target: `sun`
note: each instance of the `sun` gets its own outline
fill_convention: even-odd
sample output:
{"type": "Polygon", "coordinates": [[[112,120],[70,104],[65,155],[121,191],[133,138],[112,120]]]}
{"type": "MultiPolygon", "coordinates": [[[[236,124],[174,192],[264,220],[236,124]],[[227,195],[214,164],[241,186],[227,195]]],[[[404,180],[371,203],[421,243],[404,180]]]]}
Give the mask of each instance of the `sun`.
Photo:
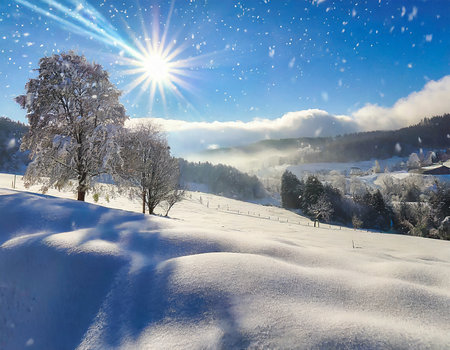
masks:
{"type": "Polygon", "coordinates": [[[135,76],[125,89],[125,95],[135,89],[139,89],[138,98],[146,92],[148,92],[149,110],[151,112],[157,95],[161,98],[161,102],[165,105],[166,101],[166,93],[174,94],[177,98],[184,100],[179,88],[186,88],[189,86],[185,79],[189,74],[188,70],[189,64],[189,60],[180,60],[176,58],[181,51],[180,48],[173,48],[172,45],[164,45],[156,41],[155,45],[146,47],[142,46],[139,47],[140,51],[135,58],[130,58],[124,59],[125,64],[132,68],[122,71],[124,74],[135,76]]]}
{"type": "Polygon", "coordinates": [[[137,89],[136,102],[143,97],[148,104],[150,114],[156,101],[165,109],[167,102],[172,103],[174,99],[178,100],[179,105],[193,107],[184,94],[188,93],[191,97],[196,91],[197,69],[205,64],[211,55],[188,54],[192,46],[184,40],[178,40],[176,36],[169,37],[169,26],[174,6],[174,0],[172,0],[171,5],[164,29],[161,34],[160,27],[160,22],[157,11],[153,13],[152,30],[150,35],[147,23],[141,18],[142,33],[135,33],[130,30],[128,34],[132,40],[134,45],[132,46],[122,41],[118,41],[124,50],[118,63],[126,67],[120,72],[128,77],[129,82],[124,89],[124,96],[137,89]]]}
{"type": "MultiPolygon", "coordinates": [[[[13,0],[21,5],[55,21],[63,28],[77,34],[82,33],[100,43],[105,44],[119,51],[118,55],[113,55],[114,61],[123,67],[119,71],[126,85],[123,90],[125,95],[137,90],[135,101],[137,102],[144,95],[151,113],[155,101],[161,103],[165,109],[166,97],[174,97],[184,105],[192,107],[192,105],[184,95],[186,93],[193,94],[196,90],[197,70],[205,65],[210,59],[212,54],[187,54],[192,46],[185,40],[177,40],[176,36],[169,37],[169,29],[174,8],[175,0],[170,0],[170,8],[161,34],[160,27],[160,18],[158,10],[153,10],[153,20],[144,20],[144,9],[138,6],[138,16],[140,20],[141,30],[135,33],[126,22],[128,36],[124,37],[120,33],[106,17],[87,1],[82,1],[82,6],[78,5],[74,8],[54,0],[13,0]],[[38,3],[51,4],[54,10],[50,12],[47,8],[38,3]]],[[[80,3],[80,1],[71,0],[66,2],[74,4],[80,3]]]]}
{"type": "Polygon", "coordinates": [[[144,42],[148,45],[143,45],[137,41],[134,41],[139,50],[133,53],[133,58],[123,58],[121,62],[131,68],[121,71],[126,75],[134,76],[132,80],[125,88],[125,95],[137,88],[139,91],[137,99],[148,92],[149,113],[153,107],[153,103],[157,100],[162,102],[164,108],[165,107],[167,95],[172,95],[188,104],[180,89],[191,92],[194,88],[187,80],[192,78],[190,67],[195,66],[195,62],[192,58],[181,59],[179,55],[184,51],[184,46],[176,46],[176,39],[168,42],[159,38],[156,33],[153,38],[145,37],[144,42]]]}
{"type": "Polygon", "coordinates": [[[143,70],[143,74],[145,74],[147,78],[154,82],[166,85],[171,81],[171,62],[166,58],[159,54],[155,53],[150,53],[143,58],[141,62],[143,70]]]}

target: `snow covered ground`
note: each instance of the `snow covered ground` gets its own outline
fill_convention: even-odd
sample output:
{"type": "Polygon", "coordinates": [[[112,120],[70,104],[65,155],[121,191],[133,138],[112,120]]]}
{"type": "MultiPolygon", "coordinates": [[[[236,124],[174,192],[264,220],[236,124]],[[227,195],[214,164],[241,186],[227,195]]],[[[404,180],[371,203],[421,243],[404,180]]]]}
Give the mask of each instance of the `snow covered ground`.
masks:
{"type": "Polygon", "coordinates": [[[191,191],[186,200],[176,205],[168,218],[139,215],[140,205],[125,198],[100,199],[101,206],[71,200],[73,194],[54,191],[49,192],[59,198],[24,191],[19,178],[15,190],[11,189],[12,175],[0,175],[0,349],[92,349],[115,348],[134,349],[217,348],[316,348],[383,349],[387,348],[422,349],[450,349],[450,242],[406,236],[364,232],[326,225],[319,228],[308,226],[309,220],[279,208],[257,205],[191,191]]]}
{"type": "MultiPolygon", "coordinates": [[[[303,173],[307,173],[328,172],[333,170],[341,172],[346,173],[350,172],[351,168],[357,168],[363,171],[367,171],[372,168],[373,168],[375,164],[375,160],[367,160],[369,161],[349,162],[344,163],[340,162],[331,163],[333,162],[323,163],[307,163],[296,165],[292,165],[288,167],[288,170],[295,174],[299,177],[303,177],[303,173]]],[[[406,158],[395,157],[383,160],[379,160],[380,169],[384,169],[386,167],[391,167],[398,163],[402,161],[406,162],[406,158]]]]}

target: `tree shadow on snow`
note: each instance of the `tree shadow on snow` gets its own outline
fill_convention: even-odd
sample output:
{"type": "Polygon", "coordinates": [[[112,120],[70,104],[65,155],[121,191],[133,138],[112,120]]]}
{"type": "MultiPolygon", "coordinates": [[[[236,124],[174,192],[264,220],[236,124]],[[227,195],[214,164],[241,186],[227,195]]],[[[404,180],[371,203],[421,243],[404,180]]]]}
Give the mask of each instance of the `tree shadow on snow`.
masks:
{"type": "Polygon", "coordinates": [[[44,349],[74,349],[81,343],[95,345],[97,341],[110,347],[119,346],[125,337],[137,340],[146,331],[157,325],[169,323],[194,325],[198,322],[214,323],[224,331],[220,343],[223,348],[245,348],[250,344],[240,330],[232,311],[232,296],[208,286],[193,290],[183,290],[173,283],[172,278],[178,262],[170,259],[188,255],[223,251],[218,243],[186,237],[182,241],[167,234],[160,235],[161,227],[146,216],[75,201],[34,194],[18,193],[0,198],[0,213],[9,219],[0,233],[0,244],[13,237],[24,234],[35,235],[27,238],[26,244],[20,244],[12,249],[0,249],[0,307],[9,306],[1,310],[0,334],[7,334],[0,344],[1,349],[23,348],[31,339],[33,347],[44,349]],[[78,243],[67,248],[48,245],[42,239],[53,234],[78,230],[86,229],[78,243]],[[82,245],[92,240],[102,240],[119,244],[121,254],[84,251],[82,245]]]}
{"type": "MultiPolygon", "coordinates": [[[[126,280],[122,280],[123,285],[116,286],[114,296],[109,299],[106,326],[103,335],[102,343],[109,347],[118,347],[125,336],[130,340],[138,342],[140,336],[147,332],[151,333],[153,327],[168,326],[172,330],[178,326],[187,325],[195,326],[200,323],[214,323],[224,332],[219,342],[221,348],[247,348],[251,342],[240,332],[238,324],[232,312],[232,297],[220,291],[209,290],[207,286],[195,291],[179,290],[170,278],[177,267],[176,261],[169,261],[161,266],[151,265],[147,266],[126,280]]],[[[189,343],[188,338],[185,343],[189,343]]]]}

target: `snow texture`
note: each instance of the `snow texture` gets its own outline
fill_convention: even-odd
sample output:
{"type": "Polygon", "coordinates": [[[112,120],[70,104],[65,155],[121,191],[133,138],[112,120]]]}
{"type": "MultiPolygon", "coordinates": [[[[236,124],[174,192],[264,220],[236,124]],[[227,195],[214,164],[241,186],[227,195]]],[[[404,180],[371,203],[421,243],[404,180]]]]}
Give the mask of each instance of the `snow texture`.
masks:
{"type": "MultiPolygon", "coordinates": [[[[11,190],[11,175],[0,175],[0,349],[101,349],[248,348],[441,349],[450,349],[450,242],[406,236],[359,231],[326,225],[314,229],[306,219],[283,209],[242,202],[191,191],[185,200],[174,207],[170,218],[138,214],[140,203],[117,198],[103,204],[124,210],[21,191],[22,185],[18,178],[16,190],[11,190]]],[[[73,197],[72,193],[49,192],[64,197],[73,197]]]]}

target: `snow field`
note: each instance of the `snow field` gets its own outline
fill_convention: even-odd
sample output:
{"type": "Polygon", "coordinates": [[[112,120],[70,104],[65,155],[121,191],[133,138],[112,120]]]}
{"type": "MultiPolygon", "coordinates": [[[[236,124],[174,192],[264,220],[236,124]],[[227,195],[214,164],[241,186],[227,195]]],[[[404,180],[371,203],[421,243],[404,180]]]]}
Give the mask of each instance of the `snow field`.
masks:
{"type": "MultiPolygon", "coordinates": [[[[347,348],[362,349],[385,348],[447,349],[450,344],[450,242],[406,236],[372,233],[342,228],[315,228],[290,222],[296,220],[305,223],[309,221],[283,209],[241,202],[207,194],[194,193],[184,201],[175,205],[168,218],[138,214],[141,205],[119,197],[101,203],[130,211],[119,210],[71,200],[12,190],[10,180],[3,174],[0,179],[0,213],[0,349],[30,348],[45,349],[162,348],[347,348]],[[281,222],[260,217],[278,216],[281,222]]],[[[62,197],[73,198],[73,194],[49,191],[62,197]]]]}

